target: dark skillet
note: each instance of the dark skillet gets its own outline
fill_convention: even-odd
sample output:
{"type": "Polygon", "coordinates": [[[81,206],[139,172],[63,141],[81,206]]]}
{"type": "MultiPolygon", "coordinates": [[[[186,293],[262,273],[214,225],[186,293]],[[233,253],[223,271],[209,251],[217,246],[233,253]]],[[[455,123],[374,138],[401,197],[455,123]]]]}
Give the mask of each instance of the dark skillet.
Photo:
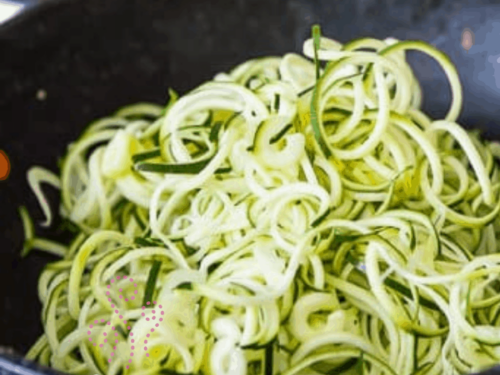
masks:
{"type": "MultiPolygon", "coordinates": [[[[432,43],[447,53],[457,66],[463,83],[465,102],[461,118],[462,124],[484,130],[487,137],[500,139],[500,127],[496,124],[500,115],[500,44],[497,37],[500,33],[500,1],[432,0],[247,0],[226,1],[221,0],[72,0],[24,1],[27,5],[17,17],[0,27],[0,146],[10,158],[12,166],[10,177],[0,185],[0,346],[8,346],[24,354],[42,332],[36,285],[41,268],[51,257],[34,253],[25,260],[21,260],[22,229],[16,209],[24,203],[39,221],[42,217],[24,178],[28,167],[36,163],[56,170],[58,157],[64,153],[67,144],[77,136],[89,121],[108,114],[126,104],[142,101],[165,102],[168,86],[183,92],[248,58],[291,51],[300,52],[303,40],[310,35],[311,23],[321,23],[323,34],[344,42],[363,35],[381,38],[392,36],[402,39],[422,39],[432,43]],[[462,32],[467,27],[474,31],[475,43],[468,52],[461,45],[462,32]]],[[[425,101],[423,108],[433,116],[443,116],[449,103],[449,90],[442,73],[431,60],[411,53],[409,57],[423,85],[425,101]]],[[[10,362],[0,358],[0,375],[10,362]]],[[[10,366],[12,373],[30,372],[10,366]]],[[[50,199],[57,201],[57,192],[51,192],[50,199]]],[[[499,370],[483,374],[500,374],[499,370]]],[[[59,236],[53,229],[49,234],[59,236]]]]}

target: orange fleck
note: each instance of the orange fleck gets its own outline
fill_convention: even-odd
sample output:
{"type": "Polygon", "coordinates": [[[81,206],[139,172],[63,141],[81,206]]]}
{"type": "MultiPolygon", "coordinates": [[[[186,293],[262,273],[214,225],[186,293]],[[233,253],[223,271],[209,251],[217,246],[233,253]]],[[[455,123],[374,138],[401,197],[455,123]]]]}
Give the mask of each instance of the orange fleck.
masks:
{"type": "Polygon", "coordinates": [[[474,35],[472,31],[468,28],[465,28],[462,33],[462,37],[461,44],[464,49],[468,52],[469,49],[473,46],[474,42],[474,35]]]}
{"type": "Polygon", "coordinates": [[[6,153],[2,150],[0,150],[0,180],[4,180],[7,179],[10,173],[11,167],[9,159],[6,153]]]}

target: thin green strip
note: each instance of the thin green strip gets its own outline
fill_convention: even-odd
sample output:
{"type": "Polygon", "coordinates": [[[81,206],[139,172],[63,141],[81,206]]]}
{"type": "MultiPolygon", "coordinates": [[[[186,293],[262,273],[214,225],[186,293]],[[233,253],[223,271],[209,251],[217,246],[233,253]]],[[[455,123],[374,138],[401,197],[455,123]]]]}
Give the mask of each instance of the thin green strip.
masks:
{"type": "Polygon", "coordinates": [[[152,300],[158,276],[162,262],[160,261],[154,261],[151,267],[147,281],[146,286],[143,302],[143,306],[147,306],[147,303],[150,302],[150,307],[153,307],[152,300]]]}

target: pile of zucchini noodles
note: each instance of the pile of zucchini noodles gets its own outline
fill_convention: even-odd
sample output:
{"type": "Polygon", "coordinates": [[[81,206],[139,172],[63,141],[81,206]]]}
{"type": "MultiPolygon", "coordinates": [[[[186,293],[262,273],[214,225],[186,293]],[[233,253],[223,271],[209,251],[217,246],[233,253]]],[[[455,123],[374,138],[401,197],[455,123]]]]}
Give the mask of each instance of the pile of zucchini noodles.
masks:
{"type": "MultiPolygon", "coordinates": [[[[37,237],[26,209],[20,209],[26,236],[24,254],[36,248],[61,256],[61,260],[46,265],[38,283],[45,332],[26,356],[71,374],[319,375],[324,374],[464,374],[491,367],[500,361],[500,256],[497,252],[500,207],[499,144],[481,140],[477,132],[468,132],[456,123],[462,105],[461,86],[454,66],[442,52],[421,41],[358,39],[344,45],[320,35],[319,26],[313,26],[313,37],[304,43],[304,57],[293,53],[250,60],[202,85],[179,98],[172,89],[168,105],[134,104],[90,125],[78,140],[69,146],[59,176],[35,166],[28,172],[29,181],[50,224],[52,216],[40,184],[47,183],[62,190],[61,216],[77,228],[74,240],[68,245],[37,237]],[[87,339],[88,324],[95,320],[106,319],[122,325],[107,301],[106,286],[115,275],[132,276],[139,285],[139,298],[128,302],[111,295],[132,326],[135,339],[145,338],[148,326],[141,314],[142,303],[153,299],[165,306],[165,319],[149,340],[153,360],[138,350],[128,370],[130,338],[122,334],[114,360],[108,364],[109,347],[95,348],[87,339]],[[404,55],[407,50],[421,51],[438,61],[450,81],[452,102],[444,119],[432,120],[420,110],[421,89],[404,55]]],[[[121,279],[117,284],[128,292],[131,284],[121,279]]],[[[101,322],[94,331],[96,337],[107,328],[101,322]]]]}

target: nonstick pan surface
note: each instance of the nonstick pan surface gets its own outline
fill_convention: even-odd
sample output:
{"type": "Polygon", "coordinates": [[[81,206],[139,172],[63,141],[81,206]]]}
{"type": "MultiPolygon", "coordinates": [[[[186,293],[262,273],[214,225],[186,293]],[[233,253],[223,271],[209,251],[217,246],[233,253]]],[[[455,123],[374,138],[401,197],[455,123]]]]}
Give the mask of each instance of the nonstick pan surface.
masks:
{"type": "MultiPolygon", "coordinates": [[[[0,26],[0,146],[10,158],[11,172],[7,180],[0,182],[0,346],[11,347],[24,354],[42,332],[36,285],[39,274],[44,264],[56,258],[34,252],[26,260],[19,257],[22,246],[22,226],[16,210],[24,203],[39,223],[43,217],[26,182],[26,170],[35,163],[57,172],[57,159],[64,154],[68,143],[75,139],[90,121],[109,114],[121,106],[141,101],[165,103],[169,86],[183,93],[224,70],[252,57],[283,54],[290,51],[301,52],[303,41],[309,37],[312,23],[321,23],[323,35],[345,42],[363,36],[382,38],[392,36],[401,39],[424,39],[447,53],[458,68],[464,90],[464,106],[460,121],[465,127],[482,129],[487,137],[500,139],[500,68],[500,1],[416,0],[188,0],[84,0],[47,0],[32,3],[29,12],[21,13],[11,22],[0,26]],[[473,32],[474,43],[468,51],[462,47],[462,32],[467,28],[473,32]]],[[[451,99],[444,75],[432,60],[410,52],[409,59],[421,81],[424,92],[424,110],[434,116],[443,116],[451,99]]],[[[38,226],[41,235],[60,236],[56,229],[44,230],[38,226]]],[[[47,189],[54,208],[58,201],[58,192],[47,189]]]]}

